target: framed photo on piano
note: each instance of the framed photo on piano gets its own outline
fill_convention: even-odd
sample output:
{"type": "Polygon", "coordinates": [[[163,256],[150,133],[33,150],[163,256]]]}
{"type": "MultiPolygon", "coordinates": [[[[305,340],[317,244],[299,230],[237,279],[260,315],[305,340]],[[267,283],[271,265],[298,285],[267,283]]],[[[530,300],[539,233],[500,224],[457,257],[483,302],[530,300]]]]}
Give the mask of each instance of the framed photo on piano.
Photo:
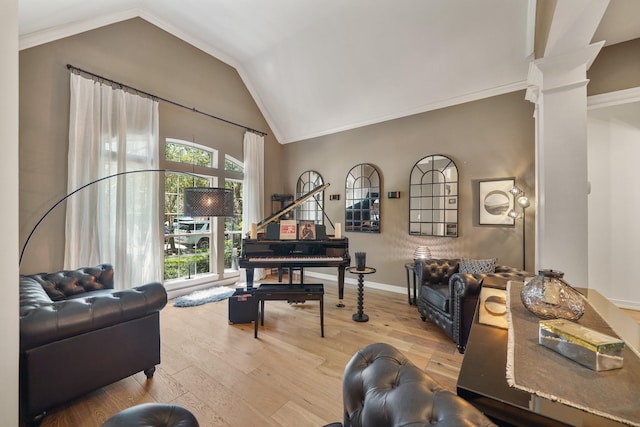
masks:
{"type": "Polygon", "coordinates": [[[315,221],[311,220],[301,220],[299,223],[298,233],[299,233],[298,239],[303,240],[316,240],[316,232],[315,221]]]}
{"type": "Polygon", "coordinates": [[[297,225],[296,220],[281,220],[280,223],[280,237],[279,235],[280,240],[293,240],[297,239],[297,225]]]}

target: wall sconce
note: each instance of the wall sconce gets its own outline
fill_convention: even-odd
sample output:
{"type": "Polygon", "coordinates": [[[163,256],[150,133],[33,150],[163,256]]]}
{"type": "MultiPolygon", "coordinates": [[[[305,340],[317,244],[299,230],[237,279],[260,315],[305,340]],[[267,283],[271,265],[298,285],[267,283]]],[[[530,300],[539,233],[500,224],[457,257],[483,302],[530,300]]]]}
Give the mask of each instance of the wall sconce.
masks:
{"type": "MultiPolygon", "coordinates": [[[[523,245],[522,252],[523,256],[522,265],[522,269],[526,271],[526,244],[525,221],[525,209],[530,206],[530,201],[528,197],[526,197],[525,192],[515,185],[508,191],[512,194],[518,205],[522,210],[522,239],[523,245]]],[[[515,220],[521,216],[514,209],[510,209],[507,214],[507,215],[515,220]]]]}
{"type": "Polygon", "coordinates": [[[391,199],[396,199],[400,198],[401,192],[399,191],[392,191],[388,192],[388,198],[391,199]]]}
{"type": "Polygon", "coordinates": [[[331,201],[336,200],[340,200],[340,194],[331,194],[329,197],[329,198],[331,201]]]}

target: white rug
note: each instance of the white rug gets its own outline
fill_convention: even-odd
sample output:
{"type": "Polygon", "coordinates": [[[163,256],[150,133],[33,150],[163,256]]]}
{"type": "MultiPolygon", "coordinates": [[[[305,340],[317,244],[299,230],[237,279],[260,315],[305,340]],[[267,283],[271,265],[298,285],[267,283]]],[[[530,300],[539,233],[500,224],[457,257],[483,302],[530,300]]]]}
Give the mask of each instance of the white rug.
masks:
{"type": "Polygon", "coordinates": [[[226,299],[233,295],[235,288],[232,288],[220,286],[197,291],[190,294],[178,297],[172,300],[175,307],[189,307],[201,305],[206,303],[218,301],[226,299]]]}

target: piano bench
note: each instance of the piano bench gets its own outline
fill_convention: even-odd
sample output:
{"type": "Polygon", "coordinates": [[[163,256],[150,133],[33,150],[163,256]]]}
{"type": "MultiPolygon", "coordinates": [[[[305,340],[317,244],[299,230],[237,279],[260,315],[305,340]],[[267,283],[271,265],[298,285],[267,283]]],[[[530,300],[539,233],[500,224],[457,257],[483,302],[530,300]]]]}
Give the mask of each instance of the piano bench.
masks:
{"type": "Polygon", "coordinates": [[[321,337],[324,337],[324,289],[323,284],[261,284],[254,292],[254,297],[256,300],[256,313],[254,325],[254,338],[258,338],[258,323],[264,326],[264,302],[268,300],[274,301],[274,300],[294,302],[304,302],[308,300],[318,300],[320,307],[320,315],[321,337]]]}

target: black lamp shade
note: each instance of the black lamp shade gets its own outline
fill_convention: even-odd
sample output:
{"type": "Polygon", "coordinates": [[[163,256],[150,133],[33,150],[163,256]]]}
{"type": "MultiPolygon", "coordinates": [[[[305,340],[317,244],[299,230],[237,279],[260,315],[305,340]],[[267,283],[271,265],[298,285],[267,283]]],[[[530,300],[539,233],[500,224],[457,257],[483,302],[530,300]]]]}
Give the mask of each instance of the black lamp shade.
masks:
{"type": "Polygon", "coordinates": [[[232,190],[221,188],[197,187],[184,188],[184,215],[192,217],[204,217],[227,216],[234,216],[234,211],[233,194],[232,190]]]}

